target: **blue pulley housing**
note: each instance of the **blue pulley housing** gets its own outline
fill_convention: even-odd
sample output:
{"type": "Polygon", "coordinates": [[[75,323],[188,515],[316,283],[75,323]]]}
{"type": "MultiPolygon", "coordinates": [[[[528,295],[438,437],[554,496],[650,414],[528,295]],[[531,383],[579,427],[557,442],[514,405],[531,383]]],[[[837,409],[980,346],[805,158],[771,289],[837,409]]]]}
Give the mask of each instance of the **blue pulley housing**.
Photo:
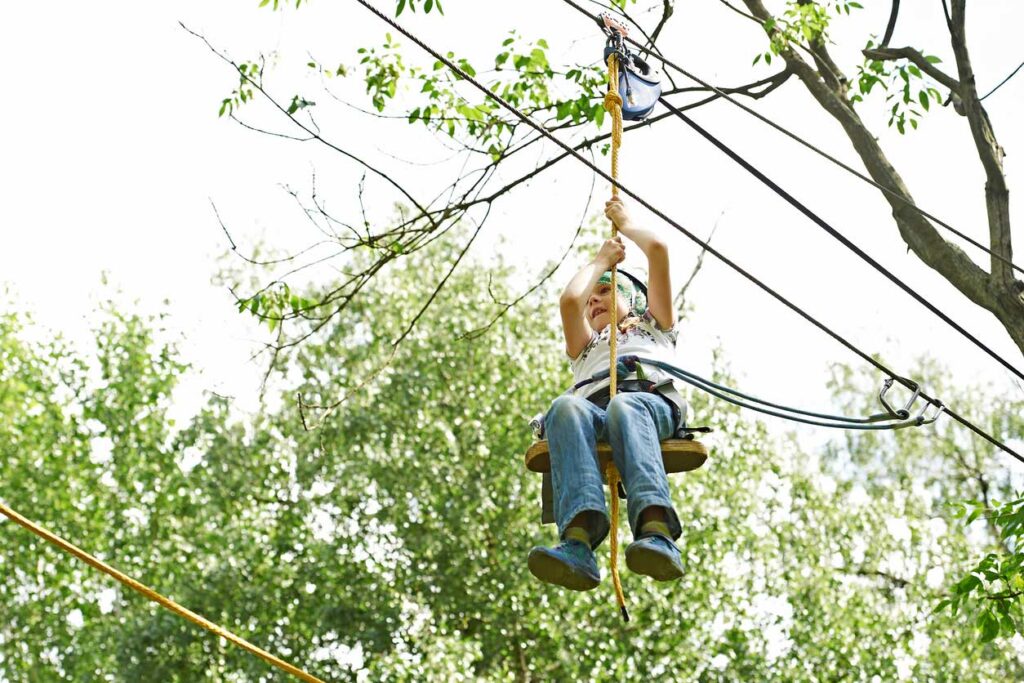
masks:
{"type": "Polygon", "coordinates": [[[660,82],[644,61],[613,46],[607,46],[604,52],[604,62],[612,53],[617,56],[619,64],[619,80],[618,89],[623,101],[622,116],[624,120],[643,120],[650,115],[661,95],[662,89],[660,82]]]}

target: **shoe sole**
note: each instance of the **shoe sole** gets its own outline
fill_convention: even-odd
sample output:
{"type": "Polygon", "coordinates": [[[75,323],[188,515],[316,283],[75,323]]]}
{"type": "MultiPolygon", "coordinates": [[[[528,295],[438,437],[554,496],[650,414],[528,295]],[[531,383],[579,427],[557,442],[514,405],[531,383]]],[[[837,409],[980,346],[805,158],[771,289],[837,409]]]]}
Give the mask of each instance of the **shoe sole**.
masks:
{"type": "Polygon", "coordinates": [[[632,572],[650,577],[658,581],[672,581],[683,577],[683,570],[659,552],[641,546],[636,548],[631,547],[626,550],[626,565],[632,572]]]}
{"type": "Polygon", "coordinates": [[[576,571],[567,566],[562,562],[551,556],[544,553],[533,553],[528,558],[528,566],[531,574],[541,581],[576,591],[586,591],[596,588],[599,584],[599,580],[576,571]]]}

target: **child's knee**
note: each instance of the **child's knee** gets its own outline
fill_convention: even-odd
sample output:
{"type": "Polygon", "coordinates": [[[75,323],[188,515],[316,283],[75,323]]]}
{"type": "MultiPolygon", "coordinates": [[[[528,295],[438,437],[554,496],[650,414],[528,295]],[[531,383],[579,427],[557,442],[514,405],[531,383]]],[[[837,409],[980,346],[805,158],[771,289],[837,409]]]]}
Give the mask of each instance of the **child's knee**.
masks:
{"type": "Polygon", "coordinates": [[[626,392],[618,394],[610,400],[607,409],[607,423],[609,428],[613,428],[617,425],[622,425],[627,420],[648,412],[645,406],[640,394],[631,392],[626,392]]]}
{"type": "Polygon", "coordinates": [[[562,395],[555,399],[552,403],[546,418],[546,423],[549,427],[553,424],[562,421],[575,419],[586,414],[586,400],[572,395],[562,395]]]}

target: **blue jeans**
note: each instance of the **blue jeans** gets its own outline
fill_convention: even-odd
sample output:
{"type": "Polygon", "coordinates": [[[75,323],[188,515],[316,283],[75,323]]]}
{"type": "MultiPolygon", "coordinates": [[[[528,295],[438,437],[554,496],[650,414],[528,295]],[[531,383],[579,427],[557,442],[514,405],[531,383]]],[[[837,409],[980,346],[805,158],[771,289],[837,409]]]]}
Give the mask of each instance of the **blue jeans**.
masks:
{"type": "Polygon", "coordinates": [[[668,481],[661,456],[660,441],[672,437],[676,426],[671,405],[661,396],[651,393],[618,393],[604,410],[586,399],[566,394],[555,399],[545,418],[545,429],[549,445],[555,521],[561,538],[571,521],[580,515],[595,548],[604,540],[610,530],[602,477],[596,451],[597,441],[607,441],[611,446],[614,461],[627,492],[627,510],[630,527],[635,538],[641,513],[651,505],[665,508],[668,526],[674,540],[681,535],[681,527],[670,497],[668,481]]]}

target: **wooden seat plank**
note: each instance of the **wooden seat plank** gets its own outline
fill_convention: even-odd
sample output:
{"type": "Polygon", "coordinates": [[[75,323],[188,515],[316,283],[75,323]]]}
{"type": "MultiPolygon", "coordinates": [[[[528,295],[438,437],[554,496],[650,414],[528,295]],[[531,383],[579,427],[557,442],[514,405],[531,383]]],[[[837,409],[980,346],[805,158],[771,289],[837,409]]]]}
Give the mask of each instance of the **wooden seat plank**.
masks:
{"type": "MultiPolygon", "coordinates": [[[[669,474],[694,470],[702,466],[708,457],[708,450],[701,442],[691,439],[671,439],[661,442],[663,460],[665,472],[669,474]]],[[[541,440],[533,443],[526,452],[525,463],[528,470],[540,473],[550,472],[550,456],[547,440],[541,440]]],[[[602,471],[611,459],[611,446],[606,443],[598,443],[597,447],[599,460],[602,471]]]]}

